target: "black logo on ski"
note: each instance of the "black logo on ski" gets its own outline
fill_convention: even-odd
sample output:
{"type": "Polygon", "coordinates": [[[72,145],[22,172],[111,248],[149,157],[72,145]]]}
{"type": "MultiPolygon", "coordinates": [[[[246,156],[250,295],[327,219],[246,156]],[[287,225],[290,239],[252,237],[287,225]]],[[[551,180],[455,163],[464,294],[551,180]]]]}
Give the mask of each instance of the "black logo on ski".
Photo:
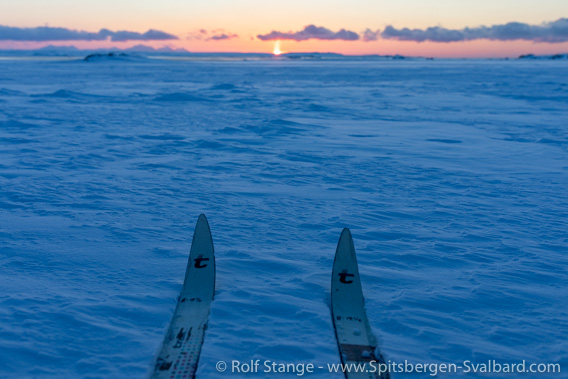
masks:
{"type": "Polygon", "coordinates": [[[341,283],[348,284],[353,283],[353,280],[347,280],[347,277],[354,277],[354,275],[352,274],[347,273],[347,270],[343,270],[342,272],[338,274],[340,277],[340,281],[341,283]]]}
{"type": "MultiPolygon", "coordinates": [[[[172,347],[177,348],[181,348],[182,346],[183,341],[185,337],[184,329],[182,327],[178,334],[176,338],[177,338],[177,341],[176,344],[172,347]]],[[[191,330],[190,331],[191,333],[191,330]]]]}
{"type": "Polygon", "coordinates": [[[159,357],[157,364],[157,366],[158,370],[162,371],[166,371],[169,370],[172,365],[173,362],[168,362],[160,358],[159,357]]]}
{"type": "Polygon", "coordinates": [[[203,255],[199,255],[195,260],[194,258],[194,267],[197,268],[202,268],[207,267],[207,264],[202,264],[202,262],[210,261],[209,260],[209,258],[203,258],[203,255]]]}

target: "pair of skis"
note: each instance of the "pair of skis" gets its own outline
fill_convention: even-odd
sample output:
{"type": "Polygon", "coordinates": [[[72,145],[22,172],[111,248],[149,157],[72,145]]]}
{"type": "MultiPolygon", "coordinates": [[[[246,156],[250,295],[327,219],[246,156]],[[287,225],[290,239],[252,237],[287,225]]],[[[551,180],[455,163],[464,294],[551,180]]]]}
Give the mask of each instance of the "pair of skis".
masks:
{"type": "MultiPolygon", "coordinates": [[[[201,214],[198,219],[194,233],[184,282],[174,314],[151,374],[152,379],[171,379],[194,378],[206,329],[215,286],[215,260],[211,232],[205,215],[201,214]]],[[[388,373],[379,374],[378,365],[385,362],[377,347],[377,341],[371,331],[364,306],[364,301],[353,241],[349,229],[345,228],[342,233],[337,248],[333,268],[331,288],[332,317],[342,362],[346,368],[344,376],[348,379],[370,378],[377,379],[389,379],[388,373]]]]}

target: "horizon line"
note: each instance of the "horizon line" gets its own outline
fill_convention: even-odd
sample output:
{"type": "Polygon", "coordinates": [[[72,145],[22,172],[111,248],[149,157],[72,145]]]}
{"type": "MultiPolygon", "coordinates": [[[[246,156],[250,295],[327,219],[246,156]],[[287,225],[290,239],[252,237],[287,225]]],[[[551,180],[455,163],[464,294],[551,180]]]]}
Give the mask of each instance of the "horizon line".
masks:
{"type": "Polygon", "coordinates": [[[192,51],[182,48],[173,48],[165,46],[160,48],[156,48],[146,45],[137,45],[127,48],[110,47],[108,48],[81,48],[71,45],[64,45],[62,46],[52,45],[35,48],[0,48],[0,52],[42,52],[55,51],[59,50],[63,53],[73,53],[71,52],[84,53],[95,52],[100,53],[123,52],[141,54],[163,54],[182,55],[186,54],[235,55],[262,55],[276,58],[284,56],[297,55],[333,55],[345,57],[378,57],[393,58],[438,59],[468,59],[472,60],[479,59],[516,59],[524,57],[559,57],[564,56],[568,57],[568,52],[561,52],[546,54],[523,53],[515,56],[499,57],[490,57],[486,56],[474,57],[455,56],[451,57],[441,57],[422,55],[386,54],[375,53],[369,54],[349,54],[330,51],[320,52],[316,51],[306,52],[288,52],[277,55],[266,51],[261,52],[217,51],[192,51]]]}

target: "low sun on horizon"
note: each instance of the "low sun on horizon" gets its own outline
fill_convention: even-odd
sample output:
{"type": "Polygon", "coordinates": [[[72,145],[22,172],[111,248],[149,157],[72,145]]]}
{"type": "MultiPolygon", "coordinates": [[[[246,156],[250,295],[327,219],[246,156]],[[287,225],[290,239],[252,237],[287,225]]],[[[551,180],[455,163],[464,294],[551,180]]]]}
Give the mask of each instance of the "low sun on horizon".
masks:
{"type": "Polygon", "coordinates": [[[273,51],[273,54],[277,56],[282,54],[285,51],[281,51],[280,46],[280,42],[278,39],[275,43],[273,51]]]}

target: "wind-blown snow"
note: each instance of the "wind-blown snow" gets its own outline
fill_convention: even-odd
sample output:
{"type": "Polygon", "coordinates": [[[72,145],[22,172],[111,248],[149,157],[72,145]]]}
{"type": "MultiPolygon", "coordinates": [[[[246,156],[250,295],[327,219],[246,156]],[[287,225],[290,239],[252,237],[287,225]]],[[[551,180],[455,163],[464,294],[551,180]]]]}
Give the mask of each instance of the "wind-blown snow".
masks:
{"type": "MultiPolygon", "coordinates": [[[[216,373],[216,361],[267,359],[282,363],[339,363],[339,357],[330,315],[330,277],[336,244],[343,226],[352,228],[369,318],[386,360],[431,363],[488,362],[557,362],[568,371],[567,229],[568,201],[568,65],[559,61],[398,61],[202,60],[198,61],[137,59],[85,61],[0,60],[0,377],[115,378],[144,377],[161,342],[180,290],[197,215],[205,212],[211,225],[217,260],[217,287],[198,371],[200,378],[264,377],[260,374],[216,373]]],[[[308,377],[342,377],[318,370],[308,377]]],[[[421,377],[399,373],[392,378],[421,377]]]]}

